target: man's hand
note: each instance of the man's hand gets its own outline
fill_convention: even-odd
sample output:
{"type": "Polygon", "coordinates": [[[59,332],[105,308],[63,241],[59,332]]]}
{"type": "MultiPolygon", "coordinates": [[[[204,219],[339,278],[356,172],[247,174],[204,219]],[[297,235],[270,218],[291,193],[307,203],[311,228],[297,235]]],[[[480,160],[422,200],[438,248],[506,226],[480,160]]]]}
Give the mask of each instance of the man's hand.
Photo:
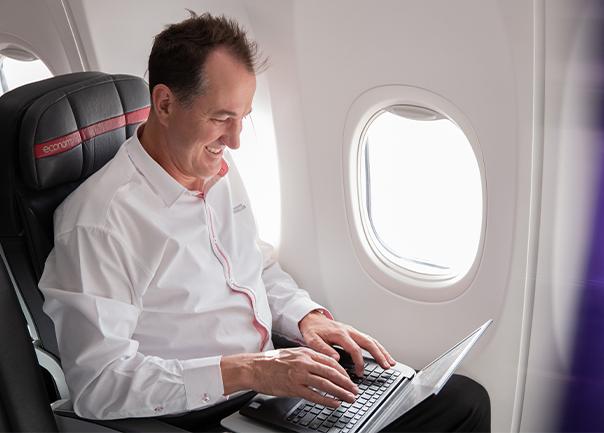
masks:
{"type": "Polygon", "coordinates": [[[334,408],[338,407],[340,403],[337,399],[353,403],[358,392],[358,388],[350,379],[346,372],[334,359],[308,348],[299,347],[297,348],[274,350],[262,353],[226,356],[222,358],[221,365],[225,394],[229,394],[237,390],[247,388],[266,394],[277,396],[301,397],[320,404],[334,408]],[[323,396],[318,391],[325,391],[336,399],[323,396]]]}
{"type": "Polygon", "coordinates": [[[335,359],[339,359],[339,354],[331,345],[336,344],[340,346],[351,355],[355,366],[355,373],[359,376],[363,376],[364,363],[362,355],[362,349],[367,350],[374,358],[382,368],[386,369],[393,366],[397,363],[386,350],[378,341],[348,325],[329,319],[320,312],[316,310],[306,315],[299,323],[299,328],[304,338],[306,344],[317,351],[335,359]]]}

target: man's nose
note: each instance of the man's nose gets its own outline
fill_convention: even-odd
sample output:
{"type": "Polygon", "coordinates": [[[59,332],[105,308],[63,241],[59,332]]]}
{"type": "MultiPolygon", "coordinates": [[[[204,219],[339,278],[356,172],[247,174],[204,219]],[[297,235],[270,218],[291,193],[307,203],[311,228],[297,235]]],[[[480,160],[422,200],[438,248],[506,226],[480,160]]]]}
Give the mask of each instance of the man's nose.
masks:
{"type": "Polygon", "coordinates": [[[240,146],[240,138],[238,134],[236,135],[230,136],[227,142],[228,147],[232,149],[238,149],[240,146]]]}
{"type": "Polygon", "coordinates": [[[240,137],[242,126],[240,121],[233,121],[230,126],[226,134],[227,135],[226,140],[222,140],[229,148],[234,149],[238,149],[240,146],[240,137]]]}

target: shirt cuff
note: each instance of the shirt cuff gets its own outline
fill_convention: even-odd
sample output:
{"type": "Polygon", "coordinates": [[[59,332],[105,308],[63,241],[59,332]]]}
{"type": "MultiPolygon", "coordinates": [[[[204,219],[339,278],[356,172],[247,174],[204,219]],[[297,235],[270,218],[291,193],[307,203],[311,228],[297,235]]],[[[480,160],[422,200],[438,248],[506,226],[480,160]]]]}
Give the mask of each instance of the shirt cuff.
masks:
{"type": "Polygon", "coordinates": [[[193,410],[213,405],[224,400],[224,388],[220,366],[221,356],[210,357],[180,361],[183,369],[183,377],[186,395],[187,405],[187,410],[193,410]]]}
{"type": "Polygon", "coordinates": [[[281,324],[281,330],[286,337],[293,339],[298,342],[304,343],[304,339],[299,328],[299,322],[309,313],[315,310],[319,310],[329,319],[333,320],[333,316],[326,308],[311,300],[307,299],[300,299],[288,305],[287,315],[286,313],[281,324]]]}

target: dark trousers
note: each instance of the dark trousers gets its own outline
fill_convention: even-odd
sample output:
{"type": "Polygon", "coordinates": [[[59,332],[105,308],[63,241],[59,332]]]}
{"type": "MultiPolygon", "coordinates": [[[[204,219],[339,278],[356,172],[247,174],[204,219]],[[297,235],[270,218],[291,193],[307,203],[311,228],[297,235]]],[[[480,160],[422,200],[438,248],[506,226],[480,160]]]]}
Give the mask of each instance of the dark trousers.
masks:
{"type": "MultiPolygon", "coordinates": [[[[481,385],[469,378],[454,374],[438,395],[432,396],[405,414],[388,426],[384,431],[391,432],[490,432],[491,426],[490,398],[487,392],[481,385]]],[[[254,394],[249,393],[202,411],[193,412],[177,417],[160,417],[162,421],[193,432],[219,432],[227,430],[220,426],[220,420],[235,412],[247,402],[254,394]]]]}

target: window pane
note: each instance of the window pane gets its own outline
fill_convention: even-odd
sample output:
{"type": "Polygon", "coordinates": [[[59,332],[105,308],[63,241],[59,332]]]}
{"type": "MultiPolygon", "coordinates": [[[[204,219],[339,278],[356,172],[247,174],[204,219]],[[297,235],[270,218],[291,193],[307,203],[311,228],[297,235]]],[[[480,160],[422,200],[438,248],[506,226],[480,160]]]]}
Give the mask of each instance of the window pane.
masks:
{"type": "Polygon", "coordinates": [[[243,119],[242,130],[240,140],[241,145],[239,149],[230,152],[237,166],[249,197],[258,228],[259,238],[275,246],[279,245],[281,218],[280,187],[278,167],[278,159],[276,149],[268,143],[264,143],[258,140],[253,117],[250,115],[243,119]]]}
{"type": "Polygon", "coordinates": [[[367,231],[375,251],[382,260],[401,268],[423,274],[452,277],[467,272],[474,261],[479,245],[482,221],[482,188],[479,168],[473,149],[461,129],[450,120],[432,111],[417,107],[395,106],[381,112],[371,121],[365,135],[363,180],[365,192],[367,231]]]}
{"type": "Polygon", "coordinates": [[[6,89],[4,90],[8,91],[20,86],[33,82],[52,77],[53,75],[42,61],[38,59],[31,61],[22,61],[13,59],[9,57],[1,56],[2,69],[1,69],[6,89]]]}

